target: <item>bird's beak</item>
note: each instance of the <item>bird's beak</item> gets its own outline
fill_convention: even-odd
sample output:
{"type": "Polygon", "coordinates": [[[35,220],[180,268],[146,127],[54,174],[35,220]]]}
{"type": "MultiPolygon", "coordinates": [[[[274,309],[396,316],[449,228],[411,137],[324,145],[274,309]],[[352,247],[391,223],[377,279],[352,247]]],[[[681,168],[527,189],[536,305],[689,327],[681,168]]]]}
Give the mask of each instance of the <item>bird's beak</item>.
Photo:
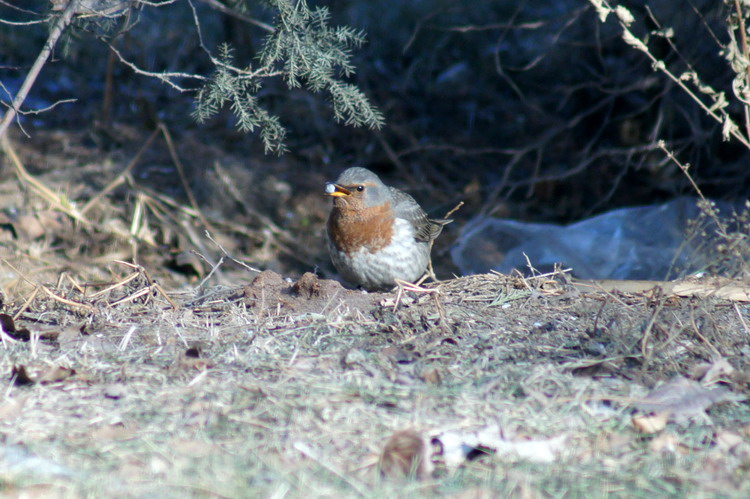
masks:
{"type": "Polygon", "coordinates": [[[349,196],[353,193],[351,191],[340,185],[333,183],[327,183],[325,190],[325,195],[336,197],[342,197],[349,196]]]}

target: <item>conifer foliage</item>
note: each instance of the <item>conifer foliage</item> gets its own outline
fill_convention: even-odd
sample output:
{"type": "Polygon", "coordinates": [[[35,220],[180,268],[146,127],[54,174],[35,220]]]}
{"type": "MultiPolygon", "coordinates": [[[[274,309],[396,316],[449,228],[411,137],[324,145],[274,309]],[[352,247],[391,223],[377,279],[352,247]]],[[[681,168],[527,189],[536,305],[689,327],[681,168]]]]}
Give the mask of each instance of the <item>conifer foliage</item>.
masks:
{"type": "Polygon", "coordinates": [[[261,88],[263,79],[274,76],[282,77],[290,89],[304,87],[313,92],[326,92],[330,97],[335,119],[348,125],[378,128],[383,124],[383,115],[370,104],[366,96],[354,85],[343,81],[341,77],[349,77],[355,72],[351,60],[351,48],[361,46],[365,40],[364,34],[347,26],[331,27],[327,24],[331,15],[326,7],[310,8],[305,0],[272,0],[278,11],[273,32],[267,35],[263,48],[258,57],[259,67],[240,70],[233,66],[232,49],[223,44],[215,73],[199,92],[196,99],[197,105],[194,115],[198,121],[203,121],[215,114],[227,102],[237,119],[238,129],[251,132],[258,128],[267,152],[283,152],[285,131],[278,118],[259,105],[257,95],[261,88]]]}
{"type": "MultiPolygon", "coordinates": [[[[121,64],[140,76],[154,79],[181,93],[195,92],[195,108],[192,115],[199,122],[204,122],[228,106],[236,120],[236,125],[241,131],[259,133],[266,151],[279,154],[285,151],[286,129],[259,95],[268,79],[282,79],[289,89],[303,88],[311,92],[327,95],[336,121],[353,126],[381,127],[384,121],[382,115],[356,86],[345,80],[355,74],[350,52],[365,42],[365,34],[347,26],[330,27],[330,13],[326,7],[310,7],[306,0],[88,0],[34,0],[23,6],[0,1],[0,39],[38,39],[47,25],[51,26],[48,37],[19,87],[5,84],[6,80],[18,81],[29,60],[16,57],[15,64],[0,68],[0,87],[5,91],[0,101],[9,110],[0,121],[0,137],[13,121],[22,126],[24,100],[58,45],[66,55],[84,39],[95,39],[102,43],[121,64]],[[163,13],[184,19],[187,34],[194,37],[194,47],[203,54],[190,60],[199,62],[197,66],[166,71],[163,58],[125,51],[122,47],[138,47],[139,43],[122,42],[134,28],[156,22],[163,13]],[[243,61],[235,62],[235,48],[216,37],[217,20],[208,16],[213,12],[246,22],[242,29],[255,30],[260,29],[266,33],[260,49],[253,59],[243,52],[243,61]],[[276,16],[270,25],[247,14],[260,4],[276,16]],[[146,68],[143,63],[153,65],[154,60],[162,62],[146,68]],[[206,71],[205,57],[211,62],[206,71]]],[[[256,30],[250,38],[259,36],[256,30]]]]}

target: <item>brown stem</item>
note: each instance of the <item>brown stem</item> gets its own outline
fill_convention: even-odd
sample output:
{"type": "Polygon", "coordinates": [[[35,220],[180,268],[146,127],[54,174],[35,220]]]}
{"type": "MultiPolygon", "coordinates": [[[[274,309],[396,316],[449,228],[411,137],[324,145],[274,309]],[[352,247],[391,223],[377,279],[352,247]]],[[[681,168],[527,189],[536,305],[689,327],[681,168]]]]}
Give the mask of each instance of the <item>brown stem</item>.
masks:
{"type": "Polygon", "coordinates": [[[60,37],[71,21],[79,6],[80,0],[70,0],[66,8],[53,27],[47,40],[31,68],[8,110],[0,123],[0,139],[4,136],[10,124],[16,116],[18,111],[25,99],[60,37]]]}

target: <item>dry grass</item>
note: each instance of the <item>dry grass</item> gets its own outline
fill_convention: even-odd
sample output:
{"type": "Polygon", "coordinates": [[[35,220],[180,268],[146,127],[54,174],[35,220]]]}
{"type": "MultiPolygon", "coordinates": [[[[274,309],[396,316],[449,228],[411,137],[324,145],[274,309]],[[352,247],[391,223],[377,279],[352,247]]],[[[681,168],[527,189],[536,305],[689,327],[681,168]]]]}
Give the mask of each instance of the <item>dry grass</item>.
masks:
{"type": "MultiPolygon", "coordinates": [[[[245,288],[215,288],[201,296],[185,292],[171,294],[176,310],[162,297],[112,306],[69,293],[67,297],[92,306],[93,312],[82,313],[40,293],[16,322],[36,333],[58,331],[57,339],[15,342],[5,336],[1,368],[8,380],[0,414],[6,449],[2,462],[4,490],[11,494],[39,490],[64,496],[96,495],[106,490],[119,495],[200,496],[461,495],[476,496],[517,495],[710,494],[718,490],[739,497],[748,494],[747,453],[723,451],[715,440],[717,432],[746,426],[750,413],[743,402],[714,407],[711,417],[668,428],[690,452],[658,453],[630,424],[631,401],[643,396],[656,380],[682,373],[719,353],[740,371],[748,372],[746,336],[734,307],[724,303],[582,293],[554,279],[523,280],[494,275],[473,276],[429,286],[439,293],[407,293],[394,310],[394,294],[363,294],[323,282],[318,296],[289,293],[290,284],[268,275],[245,288]],[[381,479],[375,466],[388,435],[409,427],[421,432],[496,424],[509,434],[538,438],[567,435],[566,451],[554,463],[540,464],[488,457],[426,480],[381,479]],[[23,364],[33,379],[60,365],[76,372],[62,381],[15,387],[9,372],[23,364]],[[578,372],[605,359],[615,367],[611,372],[578,372]],[[646,356],[642,355],[645,331],[656,311],[646,356]],[[497,300],[521,290],[516,299],[497,300]]],[[[25,302],[5,303],[8,314],[25,302]]],[[[737,309],[748,319],[745,305],[737,309]]]]}

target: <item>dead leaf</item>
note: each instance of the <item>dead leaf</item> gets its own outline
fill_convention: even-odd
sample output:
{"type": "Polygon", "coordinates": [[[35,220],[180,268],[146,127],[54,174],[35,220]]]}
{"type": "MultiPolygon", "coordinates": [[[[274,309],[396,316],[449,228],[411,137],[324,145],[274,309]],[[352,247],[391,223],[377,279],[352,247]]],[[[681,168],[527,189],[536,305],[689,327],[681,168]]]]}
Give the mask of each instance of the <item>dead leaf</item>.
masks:
{"type": "Polygon", "coordinates": [[[183,352],[179,356],[177,364],[178,368],[194,369],[203,371],[213,367],[214,363],[209,359],[203,358],[203,344],[196,342],[183,352]]]}
{"type": "Polygon", "coordinates": [[[733,301],[750,302],[750,286],[743,282],[721,277],[711,277],[709,278],[692,278],[677,282],[671,281],[606,280],[597,280],[575,281],[573,285],[585,291],[596,290],[610,292],[617,291],[631,294],[636,293],[645,293],[651,290],[657,290],[662,293],[679,297],[710,297],[733,301]]]}
{"type": "Polygon", "coordinates": [[[31,334],[29,330],[25,328],[17,329],[14,321],[12,317],[8,314],[2,313],[0,316],[0,326],[3,332],[12,338],[21,341],[29,341],[31,337],[31,334]]]}
{"type": "Polygon", "coordinates": [[[427,384],[436,386],[441,385],[442,381],[442,377],[440,371],[437,367],[425,369],[422,373],[422,378],[427,384]]]}
{"type": "Polygon", "coordinates": [[[690,453],[690,449],[683,444],[681,444],[676,436],[669,433],[664,433],[652,439],[649,445],[649,449],[655,453],[678,453],[684,455],[690,453]]]}
{"type": "Polygon", "coordinates": [[[212,368],[214,364],[211,360],[202,358],[196,358],[185,355],[182,355],[177,365],[182,368],[191,369],[202,371],[212,368]]]}
{"type": "MultiPolygon", "coordinates": [[[[51,328],[37,328],[36,334],[40,340],[50,342],[57,341],[62,332],[59,328],[55,327],[51,328]]],[[[28,330],[23,329],[27,332],[28,330]]]]}
{"type": "Polygon", "coordinates": [[[623,433],[606,433],[608,434],[600,435],[597,439],[597,445],[593,449],[594,452],[605,453],[610,454],[622,452],[625,449],[632,443],[632,437],[623,433]]]}
{"type": "Polygon", "coordinates": [[[713,385],[721,381],[725,381],[730,380],[735,371],[735,370],[726,359],[720,358],[712,363],[707,371],[701,379],[702,383],[707,386],[713,385]]]}
{"type": "Polygon", "coordinates": [[[12,370],[11,377],[13,380],[15,386],[26,386],[35,384],[35,382],[27,373],[25,366],[20,365],[18,366],[14,366],[12,370]]]}
{"type": "Polygon", "coordinates": [[[617,373],[619,369],[615,364],[610,361],[600,360],[595,360],[593,361],[587,360],[571,366],[566,366],[574,376],[598,378],[603,377],[610,377],[617,373]]]}
{"type": "Polygon", "coordinates": [[[429,446],[423,436],[414,429],[400,430],[389,437],[385,444],[380,458],[379,467],[382,475],[391,478],[400,478],[411,476],[421,479],[428,478],[432,472],[433,468],[428,452],[429,446]]]}
{"type": "Polygon", "coordinates": [[[9,315],[1,312],[0,317],[0,326],[3,332],[10,335],[15,332],[15,326],[13,318],[9,315]]]}
{"type": "Polygon", "coordinates": [[[106,425],[95,429],[90,434],[91,438],[100,440],[111,441],[119,441],[132,439],[135,435],[135,429],[126,427],[123,423],[115,423],[117,424],[106,425]]]}
{"type": "Polygon", "coordinates": [[[343,369],[351,368],[357,365],[362,365],[366,364],[367,360],[366,354],[362,350],[354,348],[351,348],[346,350],[340,358],[340,364],[343,369]]]}
{"type": "Polygon", "coordinates": [[[391,345],[382,349],[378,355],[383,359],[395,363],[404,364],[412,362],[414,359],[413,355],[409,352],[403,349],[391,345]]]}
{"type": "Polygon", "coordinates": [[[742,445],[746,443],[745,439],[739,434],[730,431],[720,430],[715,434],[715,441],[718,449],[728,453],[734,453],[742,445]]]}
{"type": "Polygon", "coordinates": [[[671,410],[666,410],[663,412],[650,415],[639,414],[632,417],[631,420],[633,424],[639,432],[646,434],[653,434],[659,432],[665,428],[671,414],[671,410]]]}
{"type": "Polygon", "coordinates": [[[652,452],[657,453],[666,452],[673,453],[676,451],[678,443],[679,443],[677,439],[674,435],[668,433],[664,433],[650,441],[649,448],[652,452]]]}
{"type": "Polygon", "coordinates": [[[45,227],[37,217],[31,214],[25,214],[18,217],[15,226],[18,233],[23,236],[25,240],[30,241],[39,238],[45,234],[45,227]]]}
{"type": "Polygon", "coordinates": [[[76,371],[72,369],[60,366],[56,366],[50,368],[39,377],[38,382],[46,384],[63,381],[75,375],[76,371]]]}
{"type": "Polygon", "coordinates": [[[729,279],[716,277],[703,279],[699,281],[693,280],[687,280],[674,284],[672,291],[675,295],[683,297],[701,297],[705,298],[710,297],[733,301],[750,302],[750,286],[739,281],[734,281],[729,279]]]}
{"type": "Polygon", "coordinates": [[[690,369],[690,378],[695,380],[699,380],[704,377],[713,364],[705,362],[704,363],[700,363],[693,365],[690,369]]]}
{"type": "Polygon", "coordinates": [[[727,387],[721,386],[710,388],[705,387],[699,382],[678,376],[654,389],[643,399],[634,404],[637,409],[646,414],[651,413],[662,414],[668,412],[673,416],[676,421],[685,421],[692,417],[705,414],[706,410],[714,404],[729,400],[731,395],[727,387]]]}

